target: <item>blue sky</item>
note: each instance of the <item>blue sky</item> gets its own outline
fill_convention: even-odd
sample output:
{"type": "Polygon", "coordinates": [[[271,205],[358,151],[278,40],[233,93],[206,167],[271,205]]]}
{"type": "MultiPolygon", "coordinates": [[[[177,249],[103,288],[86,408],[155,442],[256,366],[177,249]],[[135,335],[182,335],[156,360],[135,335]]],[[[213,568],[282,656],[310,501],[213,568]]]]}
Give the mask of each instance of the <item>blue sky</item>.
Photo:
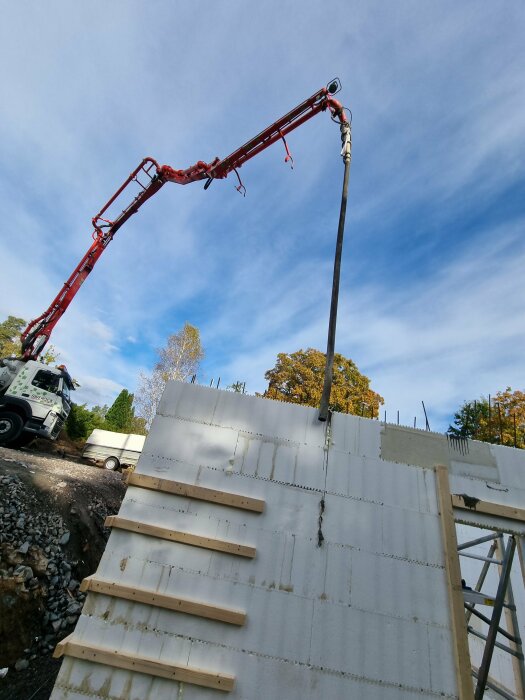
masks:
{"type": "MultiPolygon", "coordinates": [[[[4,69],[0,89],[0,208],[2,212],[0,313],[32,318],[44,311],[91,242],[91,218],[146,154],[179,169],[229,153],[337,75],[344,86],[340,98],[353,112],[353,150],[336,349],[354,360],[386,400],[387,417],[422,424],[421,400],[425,400],[432,428],[444,431],[455,408],[464,400],[510,387],[523,389],[525,281],[525,84],[525,7],[522,2],[320,2],[200,3],[126,1],[78,3],[51,1],[6,4],[0,29],[0,56],[4,69]]],[[[204,191],[198,182],[184,187],[168,184],[120,230],[55,331],[52,342],[82,387],[75,400],[110,404],[122,386],[134,390],[139,372],[151,370],[157,348],[187,320],[200,328],[206,355],[199,380],[245,381],[250,393],[265,389],[264,372],[274,365],[277,353],[325,345],[342,177],[339,131],[326,115],[318,115],[287,139],[295,161],[294,171],[285,165],[282,145],[275,145],[242,168],[246,199],[235,191],[232,177],[204,191]]]]}

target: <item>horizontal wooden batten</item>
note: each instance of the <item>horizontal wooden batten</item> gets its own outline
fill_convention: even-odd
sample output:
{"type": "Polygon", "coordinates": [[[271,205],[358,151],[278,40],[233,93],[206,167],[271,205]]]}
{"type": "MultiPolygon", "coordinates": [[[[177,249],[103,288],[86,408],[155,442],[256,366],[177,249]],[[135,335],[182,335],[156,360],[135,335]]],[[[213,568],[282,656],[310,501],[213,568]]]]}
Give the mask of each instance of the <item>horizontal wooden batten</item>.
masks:
{"type": "Polygon", "coordinates": [[[127,586],[91,576],[83,580],[80,587],[80,591],[89,591],[112,596],[139,603],[146,604],[201,617],[240,626],[244,625],[247,614],[243,611],[218,606],[189,599],[160,593],[147,589],[127,586]]]}
{"type": "Polygon", "coordinates": [[[525,522],[525,510],[519,508],[506,505],[502,505],[485,501],[463,494],[453,494],[451,497],[453,507],[473,512],[525,522]]]}
{"type": "Polygon", "coordinates": [[[133,485],[149,489],[196,499],[246,510],[258,513],[263,513],[266,501],[250,497],[191,484],[131,472],[127,478],[128,485],[133,485]]]}
{"type": "Polygon", "coordinates": [[[249,558],[254,558],[256,554],[256,548],[228,541],[216,539],[181,531],[173,530],[115,516],[108,516],[105,521],[105,526],[117,528],[180,543],[249,558]]]}
{"type": "Polygon", "coordinates": [[[56,659],[64,655],[121,669],[133,671],[171,680],[229,692],[233,690],[235,682],[235,677],[231,675],[208,671],[197,668],[161,662],[151,658],[133,655],[106,648],[71,641],[72,634],[57,645],[53,655],[56,659]]]}

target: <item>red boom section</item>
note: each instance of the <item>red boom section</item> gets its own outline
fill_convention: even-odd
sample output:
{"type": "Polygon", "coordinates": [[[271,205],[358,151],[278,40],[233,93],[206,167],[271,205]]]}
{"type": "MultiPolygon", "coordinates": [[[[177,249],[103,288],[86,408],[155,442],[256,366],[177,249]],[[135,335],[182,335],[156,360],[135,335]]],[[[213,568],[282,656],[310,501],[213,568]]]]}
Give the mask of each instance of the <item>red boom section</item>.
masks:
{"type": "Polygon", "coordinates": [[[161,188],[164,183],[157,175],[158,164],[153,158],[145,158],[141,163],[129,176],[123,184],[94,219],[93,243],[88,250],[47,310],[41,316],[30,322],[21,336],[23,359],[35,359],[39,356],[49,339],[52,331],[58,321],[66,310],[85,280],[91,272],[99,258],[119,228],[139,209],[141,205],[161,188]],[[102,215],[120,195],[132,181],[138,183],[142,189],[129,206],[125,208],[114,222],[102,219],[102,215]],[[140,172],[148,178],[149,182],[146,186],[142,185],[138,178],[140,172]]]}
{"type": "Polygon", "coordinates": [[[224,159],[215,158],[210,164],[200,161],[186,170],[176,170],[166,165],[161,166],[152,158],[146,157],[93,219],[93,242],[89,249],[46,311],[30,323],[21,336],[24,359],[35,359],[39,356],[49,339],[53,329],[94,267],[99,258],[120,227],[152,196],[168,181],[183,185],[203,179],[207,180],[206,187],[215,179],[221,179],[276,142],[320,112],[328,110],[332,117],[340,123],[348,122],[343,106],[331,96],[339,87],[338,83],[333,83],[328,87],[323,88],[282,117],[224,159]],[[131,183],[136,183],[140,188],[139,193],[114,221],[103,217],[110,207],[131,183]],[[142,183],[139,177],[146,178],[146,184],[142,183]]]}

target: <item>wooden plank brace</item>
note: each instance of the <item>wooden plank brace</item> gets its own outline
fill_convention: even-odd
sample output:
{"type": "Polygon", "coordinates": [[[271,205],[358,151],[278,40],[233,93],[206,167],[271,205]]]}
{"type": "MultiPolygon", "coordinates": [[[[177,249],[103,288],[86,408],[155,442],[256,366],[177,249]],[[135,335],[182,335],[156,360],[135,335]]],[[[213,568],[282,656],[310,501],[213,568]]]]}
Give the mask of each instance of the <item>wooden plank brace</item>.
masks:
{"type": "Polygon", "coordinates": [[[171,595],[162,594],[152,590],[138,587],[132,587],[91,576],[83,580],[80,587],[80,591],[88,591],[116,597],[135,602],[154,606],[218,621],[241,626],[245,624],[246,616],[245,611],[222,607],[189,599],[171,595]]]}
{"type": "Polygon", "coordinates": [[[57,645],[53,657],[58,658],[64,655],[126,670],[133,671],[171,680],[215,689],[228,692],[234,689],[235,677],[227,674],[203,670],[198,668],[162,662],[151,658],[119,652],[111,649],[72,641],[72,634],[57,645]]]}
{"type": "Polygon", "coordinates": [[[126,519],[119,516],[108,516],[105,521],[105,527],[112,527],[185,544],[249,558],[254,558],[256,554],[256,548],[249,546],[229,541],[221,540],[191,533],[169,529],[137,521],[126,519]]]}
{"type": "Polygon", "coordinates": [[[246,510],[258,513],[263,513],[265,506],[265,501],[247,496],[186,483],[173,480],[164,479],[134,472],[128,475],[126,480],[128,484],[149,489],[196,499],[246,510]]]}

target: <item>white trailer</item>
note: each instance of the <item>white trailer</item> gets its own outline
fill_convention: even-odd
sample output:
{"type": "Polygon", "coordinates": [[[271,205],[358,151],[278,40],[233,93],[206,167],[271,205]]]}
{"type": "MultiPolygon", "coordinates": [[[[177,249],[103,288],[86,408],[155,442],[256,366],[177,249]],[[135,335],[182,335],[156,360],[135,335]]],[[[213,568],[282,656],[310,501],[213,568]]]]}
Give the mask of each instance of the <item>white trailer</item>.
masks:
{"type": "Polygon", "coordinates": [[[118,469],[122,465],[131,466],[135,466],[144,446],[145,436],[141,435],[120,433],[99,429],[95,429],[88,438],[83,451],[83,457],[97,461],[103,462],[105,468],[112,470],[118,469]]]}

